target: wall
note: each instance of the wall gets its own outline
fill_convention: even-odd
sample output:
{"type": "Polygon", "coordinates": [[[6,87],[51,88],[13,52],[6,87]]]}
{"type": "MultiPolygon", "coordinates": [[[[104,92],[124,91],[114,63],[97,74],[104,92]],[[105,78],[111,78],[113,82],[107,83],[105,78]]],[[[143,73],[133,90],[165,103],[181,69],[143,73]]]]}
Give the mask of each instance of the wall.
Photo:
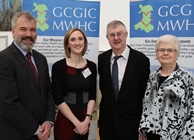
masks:
{"type": "Polygon", "coordinates": [[[8,31],[4,32],[0,31],[0,36],[8,36],[8,45],[10,45],[13,40],[11,30],[10,32],[8,31]]]}
{"type": "MultiPolygon", "coordinates": [[[[110,47],[106,38],[106,25],[111,21],[117,19],[115,20],[120,20],[125,24],[127,29],[129,28],[129,0],[101,0],[101,4],[100,25],[100,32],[99,47],[99,51],[104,51],[108,49],[110,49],[110,47]]],[[[128,31],[129,33],[129,30],[128,31]]]]}

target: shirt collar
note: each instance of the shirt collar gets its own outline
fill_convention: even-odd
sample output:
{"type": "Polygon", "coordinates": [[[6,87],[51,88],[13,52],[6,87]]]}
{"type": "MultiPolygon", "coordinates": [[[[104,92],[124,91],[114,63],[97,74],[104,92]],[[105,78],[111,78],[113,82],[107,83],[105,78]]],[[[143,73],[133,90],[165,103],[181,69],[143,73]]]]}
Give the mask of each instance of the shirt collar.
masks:
{"type": "MultiPolygon", "coordinates": [[[[127,60],[128,60],[129,55],[130,51],[130,49],[127,45],[126,47],[122,54],[121,54],[124,59],[127,60]]],[[[113,60],[115,56],[114,52],[112,52],[111,60],[113,60]]]]}
{"type": "MultiPolygon", "coordinates": [[[[24,56],[26,56],[27,52],[21,49],[22,48],[18,46],[14,40],[14,42],[15,46],[21,51],[24,56]]],[[[32,55],[32,50],[30,51],[31,53],[32,55]]]]}

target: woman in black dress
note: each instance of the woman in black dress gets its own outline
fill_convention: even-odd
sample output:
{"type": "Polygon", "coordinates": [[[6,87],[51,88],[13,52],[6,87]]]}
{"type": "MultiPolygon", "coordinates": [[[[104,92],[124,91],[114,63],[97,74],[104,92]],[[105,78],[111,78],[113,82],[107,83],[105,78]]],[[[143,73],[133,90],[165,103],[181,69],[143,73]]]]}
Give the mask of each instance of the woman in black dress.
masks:
{"type": "Polygon", "coordinates": [[[88,138],[89,126],[92,113],[94,108],[96,97],[96,79],[97,73],[96,68],[96,64],[93,62],[83,58],[83,56],[87,50],[88,42],[86,37],[82,30],[75,28],[71,28],[66,34],[64,38],[64,47],[66,56],[67,57],[54,63],[52,69],[52,75],[53,95],[55,102],[56,106],[58,107],[58,111],[54,128],[54,136],[55,140],[87,140],[88,138]]]}

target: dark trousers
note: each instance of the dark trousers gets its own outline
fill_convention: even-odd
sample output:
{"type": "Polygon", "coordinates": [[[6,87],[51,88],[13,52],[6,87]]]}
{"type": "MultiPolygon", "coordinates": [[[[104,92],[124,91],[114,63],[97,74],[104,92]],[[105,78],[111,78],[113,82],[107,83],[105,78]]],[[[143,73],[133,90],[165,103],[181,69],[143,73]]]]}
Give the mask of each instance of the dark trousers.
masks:
{"type": "Polygon", "coordinates": [[[114,128],[114,131],[111,133],[104,133],[100,131],[104,131],[100,129],[99,128],[99,132],[100,140],[138,140],[138,131],[137,134],[134,136],[119,136],[115,130],[114,128]]]}
{"type": "Polygon", "coordinates": [[[121,137],[115,136],[113,133],[113,136],[109,135],[100,135],[100,140],[132,140],[128,137],[121,137]]]}
{"type": "Polygon", "coordinates": [[[147,135],[147,140],[160,140],[160,136],[156,134],[149,133],[145,134],[147,135]]]}

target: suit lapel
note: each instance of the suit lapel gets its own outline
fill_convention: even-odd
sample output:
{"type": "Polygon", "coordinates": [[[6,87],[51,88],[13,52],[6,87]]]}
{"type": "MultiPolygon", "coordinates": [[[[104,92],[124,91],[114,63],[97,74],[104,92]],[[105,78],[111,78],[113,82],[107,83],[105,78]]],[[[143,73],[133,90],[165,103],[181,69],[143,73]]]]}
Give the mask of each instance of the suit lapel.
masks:
{"type": "Polygon", "coordinates": [[[133,68],[132,69],[133,65],[133,64],[135,60],[135,56],[134,51],[131,47],[130,49],[130,52],[128,60],[125,71],[123,78],[123,80],[121,86],[120,91],[124,88],[126,84],[128,79],[129,79],[131,74],[130,74],[133,68]]]}
{"type": "Polygon", "coordinates": [[[27,72],[28,73],[29,73],[30,78],[39,89],[39,86],[37,82],[34,74],[31,68],[30,67],[30,66],[25,57],[22,53],[14,44],[14,42],[10,47],[12,51],[16,58],[23,67],[27,72]]]}
{"type": "Polygon", "coordinates": [[[112,82],[112,80],[111,76],[112,78],[111,73],[111,63],[110,58],[111,60],[111,53],[112,55],[111,50],[106,57],[108,57],[104,59],[104,61],[108,61],[104,63],[108,65],[106,66],[107,68],[107,73],[110,81],[112,82]]]}
{"type": "Polygon", "coordinates": [[[40,85],[43,84],[43,80],[42,82],[43,78],[42,79],[44,72],[42,68],[43,66],[41,65],[43,65],[41,61],[39,60],[42,60],[38,57],[40,57],[34,50],[33,53],[34,61],[35,61],[38,72],[40,81],[40,85]]]}
{"type": "Polygon", "coordinates": [[[108,54],[104,56],[107,57],[102,60],[106,62],[103,64],[108,64],[104,66],[106,69],[106,74],[104,74],[108,76],[106,77],[108,81],[109,84],[110,82],[110,89],[113,91],[109,93],[112,94],[114,97],[115,95],[114,96],[114,92],[113,88],[114,90],[112,80],[111,70],[112,72],[111,67],[111,59],[112,51],[111,50],[106,53],[108,54]]]}

